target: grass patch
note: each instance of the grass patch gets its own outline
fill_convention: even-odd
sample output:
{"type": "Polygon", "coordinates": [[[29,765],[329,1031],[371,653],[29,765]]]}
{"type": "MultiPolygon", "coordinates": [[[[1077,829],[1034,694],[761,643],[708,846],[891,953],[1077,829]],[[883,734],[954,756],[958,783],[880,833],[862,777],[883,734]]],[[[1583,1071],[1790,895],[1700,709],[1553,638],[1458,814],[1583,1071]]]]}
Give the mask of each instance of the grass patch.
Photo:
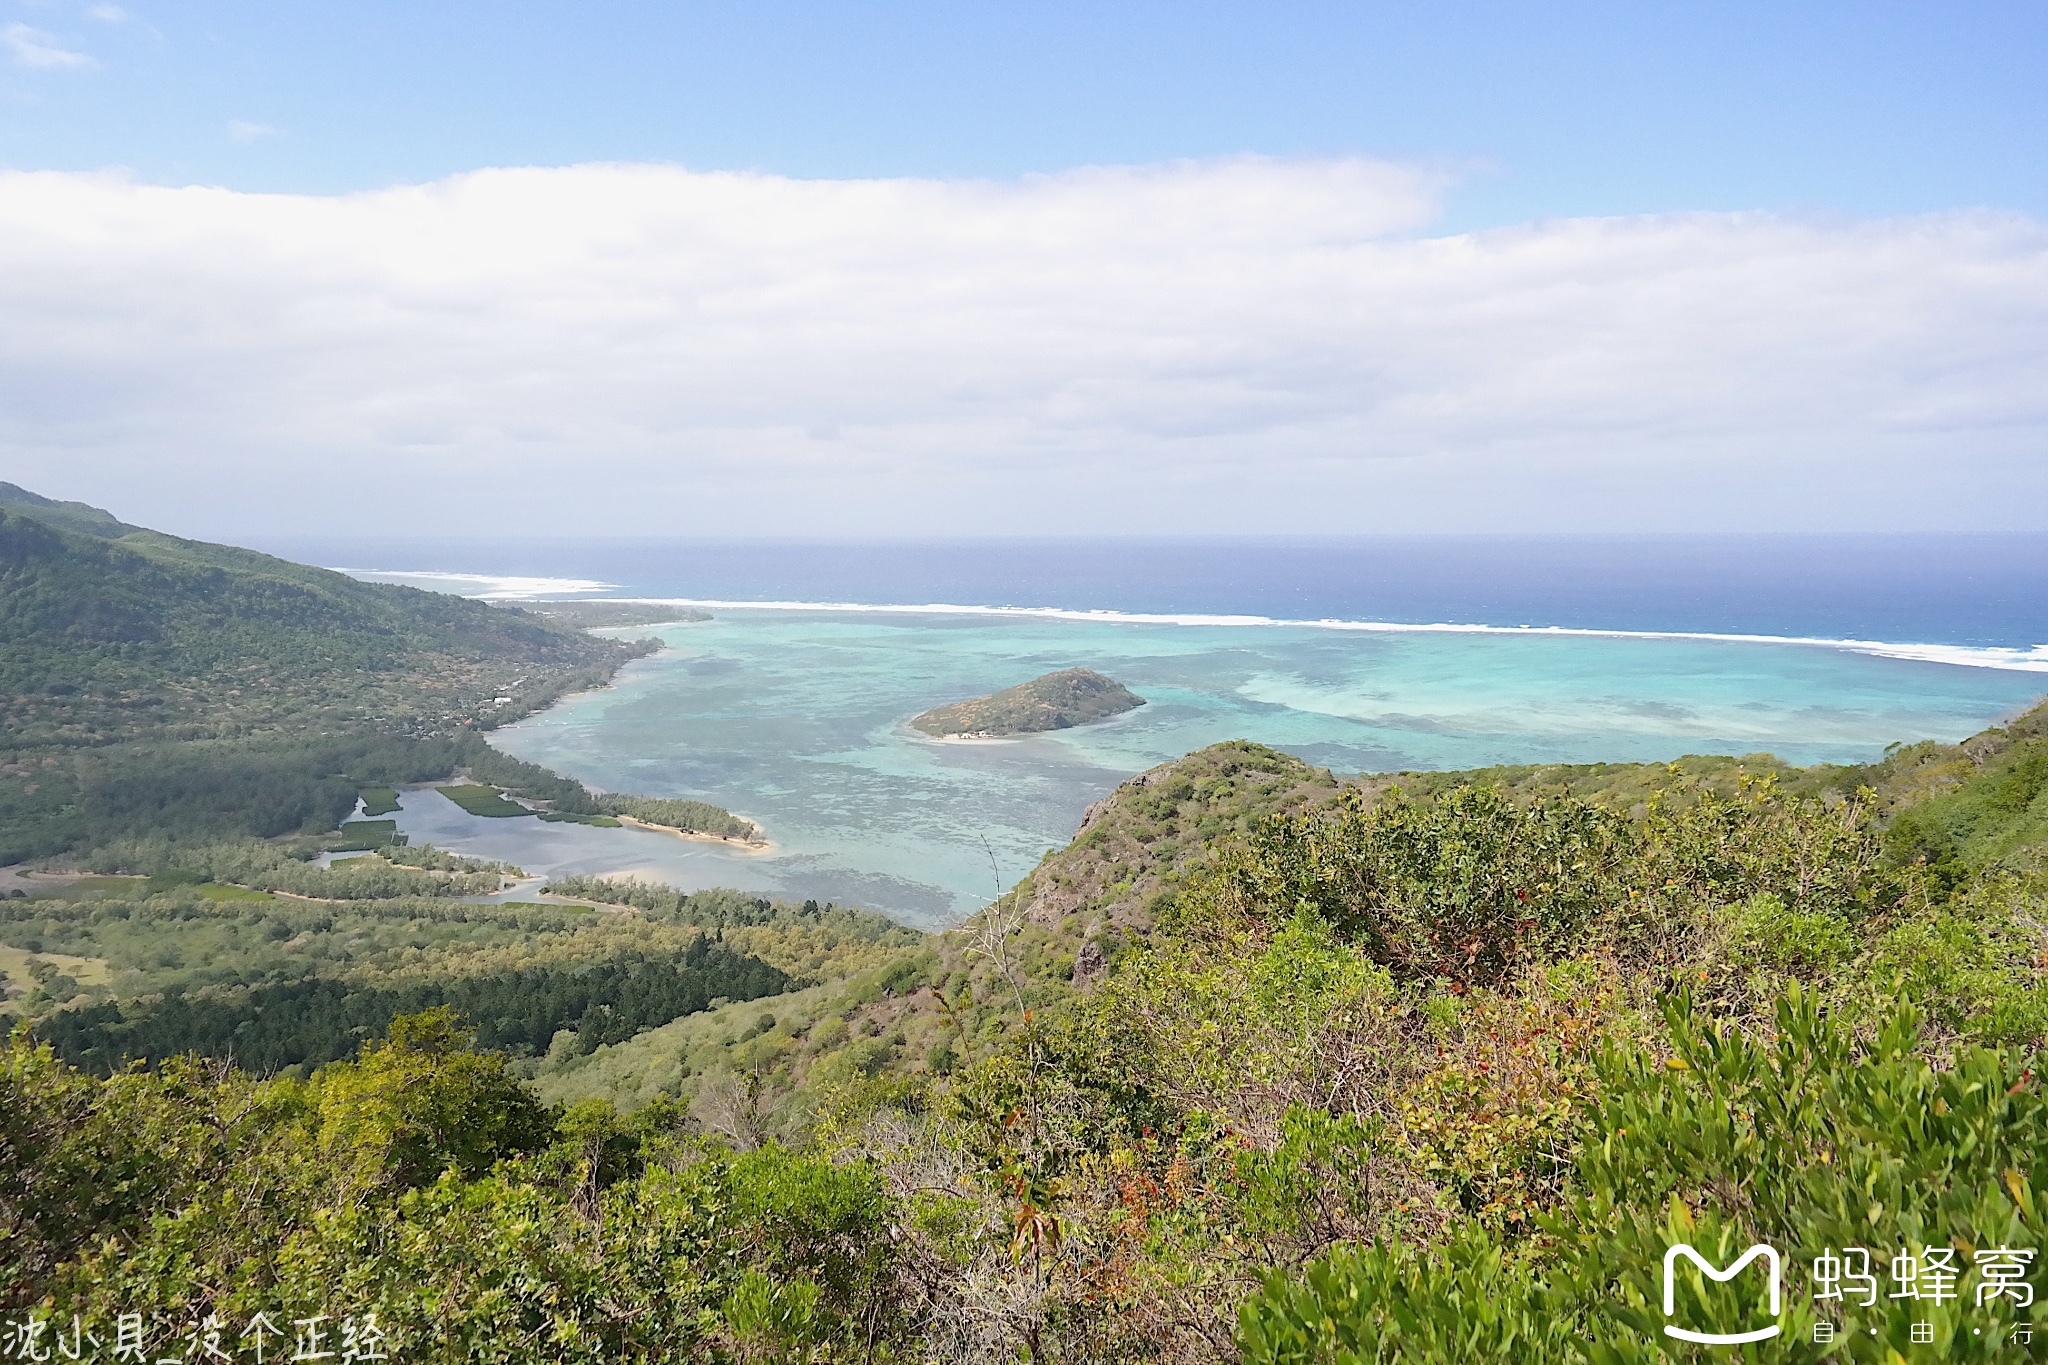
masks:
{"type": "Polygon", "coordinates": [[[508,800],[494,787],[476,784],[440,786],[436,788],[441,794],[472,815],[491,818],[503,818],[533,815],[532,810],[508,800]]]}
{"type": "Polygon", "coordinates": [[[539,812],[539,819],[549,822],[572,823],[609,828],[623,827],[620,821],[609,816],[589,815],[555,811],[539,812]]]}
{"type": "Polygon", "coordinates": [[[327,851],[369,851],[391,846],[405,846],[408,842],[408,837],[396,831],[395,820],[384,819],[348,821],[341,824],[339,833],[326,844],[327,851]]]}
{"type": "Polygon", "coordinates": [[[59,886],[35,890],[30,893],[30,899],[86,900],[135,897],[142,893],[149,879],[137,876],[87,876],[59,886]]]}
{"type": "Polygon", "coordinates": [[[87,958],[47,952],[34,952],[0,943],[0,972],[10,984],[25,992],[36,983],[27,966],[31,957],[50,964],[60,973],[69,976],[82,988],[109,984],[111,979],[109,964],[105,959],[87,958]]]}
{"type": "Polygon", "coordinates": [[[393,813],[401,808],[395,788],[367,788],[359,793],[363,803],[362,814],[366,817],[374,817],[393,813]]]}
{"type": "Polygon", "coordinates": [[[31,899],[59,899],[69,901],[116,899],[140,900],[182,889],[194,890],[204,899],[215,901],[269,901],[275,899],[269,893],[237,885],[216,884],[206,880],[205,874],[173,869],[150,877],[122,876],[88,876],[45,892],[39,892],[31,899]]]}
{"type": "Polygon", "coordinates": [[[270,902],[277,899],[271,893],[242,886],[206,882],[195,889],[204,900],[219,902],[270,902]]]}

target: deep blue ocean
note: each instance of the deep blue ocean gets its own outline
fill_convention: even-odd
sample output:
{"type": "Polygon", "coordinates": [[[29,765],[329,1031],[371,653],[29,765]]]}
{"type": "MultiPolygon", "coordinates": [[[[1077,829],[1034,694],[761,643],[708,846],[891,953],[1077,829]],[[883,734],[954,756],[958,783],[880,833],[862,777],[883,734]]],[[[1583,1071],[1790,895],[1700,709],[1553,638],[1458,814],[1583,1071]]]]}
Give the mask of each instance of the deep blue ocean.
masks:
{"type": "Polygon", "coordinates": [[[713,620],[627,632],[660,635],[669,648],[627,668],[616,684],[494,733],[501,747],[606,789],[707,799],[760,821],[776,848],[763,857],[647,833],[471,818],[431,792],[409,793],[399,820],[417,838],[551,872],[634,872],[688,887],[722,885],[867,903],[931,924],[968,912],[1068,839],[1085,806],[1136,772],[1222,738],[1266,742],[1342,773],[1530,762],[1671,759],[1687,753],[1773,753],[1797,763],[1867,761],[1895,741],[1962,738],[2048,694],[2048,537],[1431,537],[1304,541],[849,544],[540,541],[466,536],[437,541],[258,542],[259,548],[373,577],[469,595],[629,597],[701,603],[713,620]],[[995,743],[935,743],[904,725],[917,711],[1082,664],[1133,687],[1149,704],[1107,724],[995,743]]]}
{"type": "Polygon", "coordinates": [[[1755,535],[1378,537],[1358,540],[1104,541],[1056,539],[898,544],[498,539],[458,533],[451,539],[254,540],[248,544],[306,562],[363,569],[456,571],[483,575],[597,580],[613,586],[600,595],[859,603],[957,603],[1184,614],[1255,615],[1284,619],[1549,625],[1637,631],[1680,631],[2030,647],[2048,641],[2048,536],[1755,535]]]}

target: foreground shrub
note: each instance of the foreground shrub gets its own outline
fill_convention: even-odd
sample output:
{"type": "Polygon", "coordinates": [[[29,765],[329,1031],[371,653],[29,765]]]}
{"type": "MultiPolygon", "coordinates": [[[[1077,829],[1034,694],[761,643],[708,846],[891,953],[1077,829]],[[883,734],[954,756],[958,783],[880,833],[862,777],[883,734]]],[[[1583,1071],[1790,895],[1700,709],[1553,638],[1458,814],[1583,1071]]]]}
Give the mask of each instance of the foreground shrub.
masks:
{"type": "MultiPolygon", "coordinates": [[[[1600,1097],[1588,1107],[1574,1198],[1528,1243],[1507,1243],[1473,1223],[1432,1249],[1390,1244],[1339,1250],[1295,1276],[1275,1276],[1240,1312],[1239,1341],[1248,1362],[1584,1362],[1600,1365],[1708,1355],[1664,1336],[1662,1261],[1669,1246],[1684,1241],[1723,1267],[1756,1241],[1784,1255],[1786,1291],[1778,1336],[1742,1349],[1741,1359],[1893,1361],[1917,1355],[1954,1361],[2032,1358],[2011,1333],[2030,1324],[2032,1291],[1978,1302],[1978,1252],[2043,1248],[2048,1108],[2029,1058],[2007,1050],[1971,1049],[1940,1070],[1917,1052],[1920,1020],[1904,1007],[1863,1044],[1798,989],[1779,1002],[1776,1037],[1762,1042],[1709,1024],[1686,998],[1668,1006],[1669,1052],[1617,1048],[1602,1059],[1600,1097]],[[1814,1262],[1859,1246],[1869,1251],[1877,1279],[1875,1303],[1814,1297],[1827,1287],[1814,1262]],[[1891,1296],[1901,1285],[1887,1270],[1900,1253],[1928,1261],[1958,1268],[1946,1300],[1891,1296]]],[[[1681,1270],[1675,1322],[1761,1326],[1772,1322],[1757,1274],[1720,1284],[1681,1270]]],[[[2038,1284],[2038,1256],[2025,1271],[2038,1284]]]]}

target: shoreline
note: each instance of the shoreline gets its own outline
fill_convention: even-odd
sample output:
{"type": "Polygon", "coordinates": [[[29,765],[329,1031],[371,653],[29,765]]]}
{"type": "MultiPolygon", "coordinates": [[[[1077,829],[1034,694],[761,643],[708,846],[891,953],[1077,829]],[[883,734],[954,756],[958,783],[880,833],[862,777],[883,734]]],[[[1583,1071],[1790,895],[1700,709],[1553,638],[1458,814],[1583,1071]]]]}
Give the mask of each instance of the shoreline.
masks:
{"type": "MultiPolygon", "coordinates": [[[[774,842],[764,837],[751,840],[737,840],[727,836],[680,830],[671,826],[657,825],[621,814],[607,817],[617,820],[621,826],[670,835],[689,842],[699,842],[723,845],[750,857],[771,855],[777,850],[774,842]]],[[[602,691],[615,690],[621,673],[651,655],[625,660],[602,681],[590,687],[560,694],[543,706],[527,712],[506,724],[514,724],[539,717],[574,697],[602,691]]],[[[454,785],[475,779],[466,775],[467,770],[460,770],[454,779],[418,784],[427,787],[454,785]]],[[[594,627],[588,629],[638,629],[643,627],[594,627]]],[[[657,624],[701,624],[691,620],[657,624]]],[[[538,600],[530,598],[509,599],[515,606],[519,600],[538,600]]],[[[757,830],[762,828],[759,822],[751,821],[757,830]]],[[[600,600],[634,600],[630,599],[595,599],[600,600]]],[[[662,652],[659,648],[649,653],[662,652]]]]}
{"type": "MultiPolygon", "coordinates": [[[[698,842],[723,846],[749,857],[769,855],[777,851],[777,845],[771,840],[764,838],[745,840],[710,833],[682,830],[669,826],[655,824],[621,814],[604,817],[618,821],[620,826],[671,836],[689,842],[698,842]]],[[[456,778],[401,785],[398,791],[436,791],[444,787],[474,784],[475,780],[464,771],[456,778]]],[[[543,812],[529,805],[528,813],[537,819],[543,812]]],[[[509,798],[520,804],[526,804],[517,798],[509,798]]]]}
{"type": "Polygon", "coordinates": [[[685,831],[669,826],[653,824],[625,815],[615,815],[608,817],[619,821],[622,826],[669,835],[686,841],[719,844],[751,856],[761,856],[775,852],[776,845],[768,839],[741,840],[726,836],[693,831],[685,831]]]}

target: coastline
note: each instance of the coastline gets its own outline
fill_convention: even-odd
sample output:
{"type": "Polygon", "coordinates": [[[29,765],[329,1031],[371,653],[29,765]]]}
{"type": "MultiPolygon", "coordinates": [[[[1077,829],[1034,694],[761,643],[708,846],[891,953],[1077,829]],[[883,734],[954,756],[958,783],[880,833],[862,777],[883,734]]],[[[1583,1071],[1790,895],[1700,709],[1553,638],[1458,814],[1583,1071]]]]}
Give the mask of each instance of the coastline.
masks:
{"type": "MultiPolygon", "coordinates": [[[[749,856],[764,856],[776,852],[776,845],[765,837],[747,840],[654,824],[621,814],[609,816],[623,826],[669,835],[686,841],[720,844],[749,856]]],[[[640,659],[627,659],[600,682],[589,687],[562,693],[543,705],[515,718],[513,723],[541,716],[575,696],[617,689],[619,674],[640,659]]],[[[610,627],[582,627],[586,632],[643,629],[639,626],[610,627]]],[[[459,774],[453,781],[420,784],[427,787],[451,786],[471,778],[459,774]]],[[[513,605],[523,601],[541,600],[527,596],[485,600],[503,600],[513,605]]],[[[675,622],[649,624],[674,625],[701,624],[697,621],[680,620],[675,622]]],[[[590,583],[587,589],[600,589],[611,585],[590,583]]],[[[758,821],[752,821],[757,831],[762,827],[758,821]]],[[[636,599],[594,599],[630,601],[636,599]]]]}
{"type": "MultiPolygon", "coordinates": [[[[681,830],[673,827],[651,823],[621,814],[606,817],[617,821],[622,826],[670,836],[689,842],[699,842],[719,845],[748,856],[765,856],[777,852],[777,845],[771,840],[764,838],[745,840],[703,832],[681,830]]],[[[465,770],[453,779],[399,785],[399,791],[437,791],[443,787],[463,785],[475,781],[465,770]]],[[[542,813],[539,808],[528,806],[529,812],[536,817],[542,813]]],[[[516,798],[512,798],[516,804],[528,804],[516,798]]],[[[757,829],[761,828],[759,822],[752,821],[757,829]]]]}
{"type": "Polygon", "coordinates": [[[672,836],[687,841],[720,844],[751,856],[767,855],[775,851],[776,845],[768,839],[742,840],[708,833],[680,830],[673,827],[649,823],[624,815],[610,816],[624,826],[672,836]]]}
{"type": "MultiPolygon", "coordinates": [[[[1955,738],[1940,726],[1956,710],[1975,728],[2023,704],[2001,698],[2011,686],[2039,695],[2039,673],[1890,666],[1818,649],[1811,658],[1735,644],[1701,651],[1570,643],[1549,632],[1500,633],[1465,646],[1458,635],[1420,633],[1397,649],[1354,650],[1339,632],[1275,639],[1269,632],[1155,632],[1113,620],[1007,627],[1012,613],[992,614],[980,631],[943,616],[790,621],[755,609],[724,613],[669,651],[630,662],[604,694],[519,726],[502,740],[517,756],[629,790],[642,770],[701,791],[755,789],[759,819],[798,840],[804,856],[723,839],[736,865],[701,836],[668,853],[642,846],[678,886],[779,883],[935,920],[990,891],[986,857],[964,819],[984,816],[1005,871],[1072,837],[1072,822],[1107,782],[1225,738],[1253,738],[1347,772],[1472,768],[1513,761],[1661,760],[1689,753],[1775,751],[1793,708],[1819,717],[1799,722],[1821,738],[1788,762],[1868,762],[1897,735],[1955,738]],[[983,690],[965,682],[1005,668],[1022,675],[1078,659],[1093,663],[1155,704],[1084,726],[1020,736],[926,735],[904,720],[935,698],[983,690]],[[1517,666],[1498,675],[1480,670],[1447,690],[1435,670],[1474,659],[1517,666]],[[818,772],[832,785],[833,809],[795,795],[818,772]],[[1829,700],[1837,683],[1858,686],[1859,709],[1838,715],[1829,700]],[[1506,725],[1508,703],[1532,696],[1526,730],[1506,725]],[[839,650],[824,669],[805,652],[822,639],[839,650]],[[747,724],[729,724],[734,697],[745,698],[747,724]],[[1607,681],[1612,662],[1628,665],[1620,682],[1607,681]]],[[[585,875],[637,860],[628,850],[608,853],[600,836],[575,840],[575,868],[585,875]]],[[[508,839],[497,857],[522,861],[508,839]]]]}

